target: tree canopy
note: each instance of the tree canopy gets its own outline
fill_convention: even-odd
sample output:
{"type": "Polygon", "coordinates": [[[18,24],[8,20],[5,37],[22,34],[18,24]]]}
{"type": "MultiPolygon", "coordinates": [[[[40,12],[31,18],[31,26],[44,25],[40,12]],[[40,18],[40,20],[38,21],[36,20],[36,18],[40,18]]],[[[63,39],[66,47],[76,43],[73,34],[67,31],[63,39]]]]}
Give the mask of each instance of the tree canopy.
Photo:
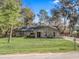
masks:
{"type": "Polygon", "coordinates": [[[35,16],[35,15],[31,9],[26,7],[27,8],[22,8],[21,14],[22,14],[23,19],[24,18],[23,22],[24,20],[24,25],[29,26],[27,25],[32,25],[33,20],[35,16]]]}
{"type": "MultiPolygon", "coordinates": [[[[3,33],[4,32],[5,33],[5,31],[6,31],[8,30],[11,29],[11,31],[14,29],[12,27],[15,27],[18,22],[18,20],[20,16],[20,12],[21,12],[21,6],[20,6],[20,3],[19,0],[18,0],[18,2],[16,0],[0,0],[0,3],[2,3],[1,7],[0,7],[0,27],[3,33]],[[6,30],[4,31],[4,30],[6,30]]],[[[10,35],[11,36],[11,35],[10,35]]]]}

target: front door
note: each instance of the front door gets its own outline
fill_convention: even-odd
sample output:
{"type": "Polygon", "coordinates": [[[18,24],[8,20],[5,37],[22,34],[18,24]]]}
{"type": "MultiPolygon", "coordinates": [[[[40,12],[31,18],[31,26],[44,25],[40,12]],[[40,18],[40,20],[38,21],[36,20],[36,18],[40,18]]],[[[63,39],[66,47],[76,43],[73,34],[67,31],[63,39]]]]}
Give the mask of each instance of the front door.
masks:
{"type": "Polygon", "coordinates": [[[41,36],[41,32],[37,32],[37,37],[40,38],[41,36]]]}

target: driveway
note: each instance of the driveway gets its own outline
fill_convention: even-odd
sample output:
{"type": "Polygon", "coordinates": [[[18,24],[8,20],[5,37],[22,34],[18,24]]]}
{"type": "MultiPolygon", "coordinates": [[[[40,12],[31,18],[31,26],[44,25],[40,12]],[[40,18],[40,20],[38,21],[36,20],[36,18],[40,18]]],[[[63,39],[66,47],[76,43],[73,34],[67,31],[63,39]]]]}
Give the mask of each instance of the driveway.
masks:
{"type": "Polygon", "coordinates": [[[79,59],[79,52],[70,52],[68,53],[45,53],[39,54],[35,53],[31,54],[21,54],[9,55],[0,55],[0,59],[79,59]]]}
{"type": "MultiPolygon", "coordinates": [[[[73,41],[74,37],[71,37],[63,36],[64,39],[71,41],[73,41]]],[[[76,38],[76,43],[79,43],[79,38],[76,38]]]]}

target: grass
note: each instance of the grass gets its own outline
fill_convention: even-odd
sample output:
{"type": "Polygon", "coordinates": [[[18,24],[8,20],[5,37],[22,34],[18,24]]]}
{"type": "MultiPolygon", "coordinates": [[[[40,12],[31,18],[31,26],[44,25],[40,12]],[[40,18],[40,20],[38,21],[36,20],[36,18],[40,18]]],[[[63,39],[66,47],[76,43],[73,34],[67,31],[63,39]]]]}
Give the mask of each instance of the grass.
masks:
{"type": "MultiPolygon", "coordinates": [[[[0,38],[0,54],[8,54],[21,53],[41,53],[54,52],[64,52],[73,51],[74,50],[73,46],[73,42],[61,39],[56,39],[58,38],[54,39],[47,39],[41,38],[37,39],[31,38],[23,39],[25,38],[13,38],[10,43],[7,43],[7,38],[0,38]]],[[[79,44],[77,47],[77,50],[79,50],[79,44]]]]}

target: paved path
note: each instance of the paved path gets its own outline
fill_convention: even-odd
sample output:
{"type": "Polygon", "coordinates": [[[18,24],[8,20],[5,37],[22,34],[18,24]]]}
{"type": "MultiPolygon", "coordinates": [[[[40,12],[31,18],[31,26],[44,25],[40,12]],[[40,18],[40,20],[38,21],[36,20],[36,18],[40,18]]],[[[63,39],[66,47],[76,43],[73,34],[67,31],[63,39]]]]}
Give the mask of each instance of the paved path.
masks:
{"type": "MultiPolygon", "coordinates": [[[[67,40],[73,41],[74,37],[70,37],[64,36],[62,37],[67,40]]],[[[76,42],[79,43],[79,38],[76,38],[76,42]]]]}
{"type": "Polygon", "coordinates": [[[71,52],[69,53],[53,53],[41,54],[22,54],[10,55],[0,55],[0,59],[79,59],[79,52],[71,52]]]}

